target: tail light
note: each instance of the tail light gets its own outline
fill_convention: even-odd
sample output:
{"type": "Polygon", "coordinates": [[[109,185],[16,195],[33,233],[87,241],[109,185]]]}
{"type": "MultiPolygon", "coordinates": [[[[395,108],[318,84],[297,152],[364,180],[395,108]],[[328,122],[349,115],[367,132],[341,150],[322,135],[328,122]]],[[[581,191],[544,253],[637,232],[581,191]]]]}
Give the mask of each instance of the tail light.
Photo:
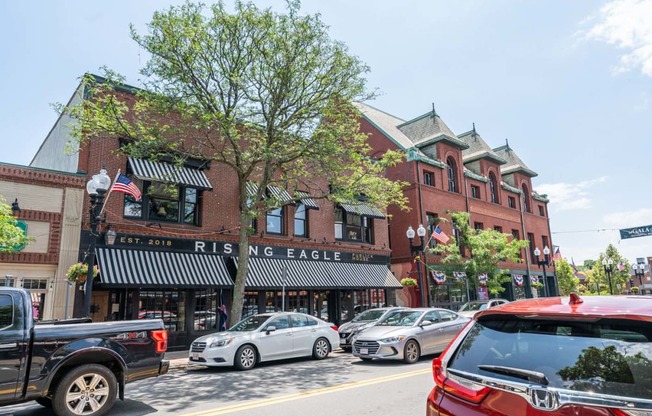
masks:
{"type": "Polygon", "coordinates": [[[467,383],[449,378],[446,370],[448,361],[452,358],[453,352],[457,347],[467,332],[465,329],[469,327],[471,320],[464,329],[458,333],[455,339],[453,339],[439,357],[433,360],[432,364],[433,376],[436,386],[442,389],[446,392],[467,401],[474,403],[479,403],[489,394],[491,388],[482,386],[478,386],[470,382],[467,383]]]}
{"type": "Polygon", "coordinates": [[[164,329],[162,330],[155,330],[151,332],[152,339],[155,341],[155,349],[156,353],[162,353],[167,350],[168,336],[168,331],[164,329]]]}
{"type": "Polygon", "coordinates": [[[338,330],[338,326],[333,324],[331,324],[330,327],[337,332],[338,330]]]}

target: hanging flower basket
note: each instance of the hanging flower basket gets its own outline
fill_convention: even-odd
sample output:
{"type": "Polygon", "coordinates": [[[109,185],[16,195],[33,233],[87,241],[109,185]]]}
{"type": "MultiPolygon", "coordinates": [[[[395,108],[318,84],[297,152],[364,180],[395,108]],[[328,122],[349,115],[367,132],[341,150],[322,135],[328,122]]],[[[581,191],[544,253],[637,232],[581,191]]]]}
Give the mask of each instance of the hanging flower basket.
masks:
{"type": "MultiPolygon", "coordinates": [[[[79,262],[71,265],[66,274],[66,277],[68,281],[76,283],[82,283],[86,282],[88,273],[88,264],[79,262]]],[[[93,276],[94,278],[98,276],[100,271],[98,266],[96,264],[93,268],[93,276]]]]}
{"type": "Polygon", "coordinates": [[[403,278],[400,282],[402,286],[417,286],[418,284],[416,279],[410,278],[403,278]]]}

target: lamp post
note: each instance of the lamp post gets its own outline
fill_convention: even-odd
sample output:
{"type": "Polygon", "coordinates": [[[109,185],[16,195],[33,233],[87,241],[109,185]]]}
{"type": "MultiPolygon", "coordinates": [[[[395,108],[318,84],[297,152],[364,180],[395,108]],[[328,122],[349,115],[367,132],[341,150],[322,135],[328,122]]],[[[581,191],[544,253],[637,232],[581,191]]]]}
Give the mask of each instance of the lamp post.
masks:
{"type": "Polygon", "coordinates": [[[104,199],[104,195],[110,186],[111,182],[106,170],[102,168],[99,173],[94,175],[87,183],[86,189],[90,197],[89,219],[91,227],[91,231],[88,258],[88,269],[85,286],[83,317],[90,317],[91,301],[93,278],[93,270],[95,263],[95,251],[98,234],[98,226],[101,221],[100,214],[104,199]]]}
{"type": "Polygon", "coordinates": [[[415,231],[410,225],[405,233],[409,241],[411,254],[416,254],[419,261],[417,264],[417,270],[419,285],[421,289],[421,306],[428,306],[428,290],[427,285],[424,281],[422,273],[422,268],[420,262],[423,250],[424,250],[426,230],[424,226],[420,224],[416,232],[420,239],[420,245],[413,245],[413,240],[415,236],[415,231]]]}
{"type": "Polygon", "coordinates": [[[613,295],[612,282],[611,277],[613,270],[613,261],[610,257],[608,260],[604,259],[602,260],[602,264],[605,272],[608,278],[609,287],[610,295],[613,295]]]}
{"type": "Polygon", "coordinates": [[[643,264],[638,264],[633,266],[634,271],[635,275],[639,278],[639,293],[644,295],[643,291],[644,292],[642,288],[643,284],[643,279],[645,272],[645,265],[643,264]]]}
{"type": "Polygon", "coordinates": [[[536,262],[539,267],[542,267],[543,273],[543,279],[544,297],[547,296],[547,280],[546,271],[545,267],[549,265],[549,260],[550,250],[546,245],[543,250],[544,258],[540,259],[541,252],[538,247],[535,248],[534,253],[536,258],[536,262]]]}

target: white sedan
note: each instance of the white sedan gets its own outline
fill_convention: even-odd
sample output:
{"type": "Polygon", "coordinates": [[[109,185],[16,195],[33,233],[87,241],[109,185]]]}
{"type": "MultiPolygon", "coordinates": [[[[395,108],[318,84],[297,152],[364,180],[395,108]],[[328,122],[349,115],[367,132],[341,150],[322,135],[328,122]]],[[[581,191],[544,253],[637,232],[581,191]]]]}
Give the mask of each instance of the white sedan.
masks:
{"type": "Polygon", "coordinates": [[[189,353],[189,363],[207,366],[234,366],[240,370],[248,370],[254,367],[258,362],[307,356],[311,356],[315,359],[325,359],[333,349],[339,348],[339,337],[336,326],[306,314],[298,313],[279,312],[253,315],[237,323],[227,331],[214,333],[200,337],[192,343],[189,353]]]}

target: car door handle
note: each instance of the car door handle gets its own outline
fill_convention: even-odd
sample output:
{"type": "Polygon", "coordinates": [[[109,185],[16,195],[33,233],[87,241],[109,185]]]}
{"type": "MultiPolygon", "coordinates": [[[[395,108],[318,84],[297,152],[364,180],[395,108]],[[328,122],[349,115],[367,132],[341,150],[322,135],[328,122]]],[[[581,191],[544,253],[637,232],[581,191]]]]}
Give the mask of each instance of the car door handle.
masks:
{"type": "Polygon", "coordinates": [[[18,347],[18,343],[10,343],[6,344],[0,344],[0,349],[9,349],[18,347]]]}

